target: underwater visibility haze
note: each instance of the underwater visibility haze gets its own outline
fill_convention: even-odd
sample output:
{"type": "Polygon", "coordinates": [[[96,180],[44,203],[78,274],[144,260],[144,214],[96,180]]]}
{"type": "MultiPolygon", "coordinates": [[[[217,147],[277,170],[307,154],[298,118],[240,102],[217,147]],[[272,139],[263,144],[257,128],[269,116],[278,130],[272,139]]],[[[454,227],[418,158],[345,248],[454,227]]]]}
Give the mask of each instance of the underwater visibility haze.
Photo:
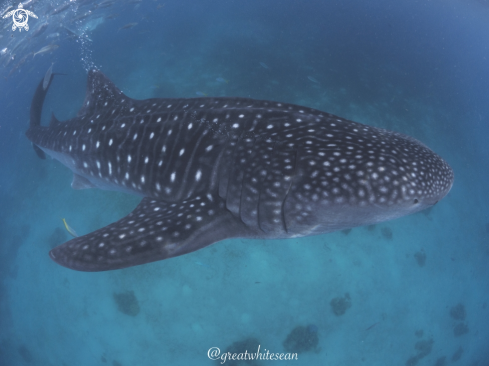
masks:
{"type": "Polygon", "coordinates": [[[487,104],[489,4],[478,1],[290,1],[154,0],[54,1],[29,0],[22,3],[0,2],[0,163],[0,365],[263,365],[274,363],[305,365],[489,365],[488,295],[489,279],[488,109],[487,104]]]}

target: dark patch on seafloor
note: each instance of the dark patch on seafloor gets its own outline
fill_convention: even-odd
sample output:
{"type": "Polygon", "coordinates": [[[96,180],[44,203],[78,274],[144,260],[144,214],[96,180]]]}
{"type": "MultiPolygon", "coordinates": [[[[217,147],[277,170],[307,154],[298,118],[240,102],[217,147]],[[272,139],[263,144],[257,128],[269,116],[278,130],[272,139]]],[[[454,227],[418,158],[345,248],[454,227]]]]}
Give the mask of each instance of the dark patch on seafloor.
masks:
{"type": "Polygon", "coordinates": [[[424,357],[430,353],[431,352],[434,341],[433,339],[428,339],[430,340],[424,340],[416,342],[415,347],[415,348],[418,352],[418,354],[420,357],[424,357]]]}
{"type": "Polygon", "coordinates": [[[415,347],[417,353],[416,355],[409,358],[406,363],[406,366],[412,366],[416,365],[419,361],[430,353],[431,353],[434,341],[435,340],[432,339],[428,340],[423,340],[416,342],[415,347]]]}
{"type": "Polygon", "coordinates": [[[425,265],[426,261],[426,254],[422,248],[421,250],[417,252],[414,255],[415,260],[416,258],[417,264],[421,267],[423,267],[425,265]]]}
{"type": "Polygon", "coordinates": [[[466,314],[466,312],[463,304],[461,303],[459,303],[451,308],[450,311],[450,315],[453,319],[458,320],[465,320],[466,314]]]}
{"type": "MultiPolygon", "coordinates": [[[[260,345],[260,342],[255,338],[251,337],[243,340],[234,342],[229,346],[225,349],[224,353],[238,354],[242,354],[248,351],[248,354],[257,352],[260,345]]],[[[259,361],[250,359],[246,360],[232,360],[226,359],[225,365],[238,366],[256,366],[260,365],[259,361]]],[[[222,361],[220,358],[216,360],[219,364],[222,364],[222,361]]]]}
{"type": "Polygon", "coordinates": [[[455,325],[454,330],[454,334],[456,337],[461,336],[469,332],[469,329],[467,324],[463,322],[462,322],[455,325]]]}
{"type": "Polygon", "coordinates": [[[137,298],[132,290],[121,293],[113,293],[114,300],[117,304],[119,311],[127,315],[132,316],[137,316],[140,311],[140,307],[137,298]]]}
{"type": "Polygon", "coordinates": [[[112,365],[115,366],[121,366],[123,365],[119,362],[115,360],[113,360],[112,365]]]}
{"type": "Polygon", "coordinates": [[[393,238],[393,234],[392,230],[388,227],[384,227],[381,229],[381,233],[385,240],[391,240],[393,238]]]}
{"type": "Polygon", "coordinates": [[[466,311],[464,305],[461,303],[456,304],[458,305],[453,306],[450,310],[450,317],[455,320],[459,322],[453,327],[454,335],[457,337],[461,336],[469,332],[469,329],[467,324],[465,321],[466,315],[466,311]]]}
{"type": "Polygon", "coordinates": [[[459,347],[455,353],[453,354],[452,358],[452,362],[458,361],[461,357],[463,353],[463,349],[460,345],[459,347]]]}
{"type": "Polygon", "coordinates": [[[446,357],[444,356],[441,357],[436,360],[438,361],[436,361],[434,366],[446,366],[446,357]]]}
{"type": "Polygon", "coordinates": [[[331,300],[330,304],[335,315],[338,316],[343,315],[346,311],[348,309],[351,307],[351,299],[349,293],[345,293],[345,297],[338,297],[331,300]]]}
{"type": "Polygon", "coordinates": [[[34,360],[33,359],[31,352],[29,350],[25,345],[21,345],[18,349],[18,351],[20,355],[25,362],[30,363],[34,360]]]}
{"type": "Polygon", "coordinates": [[[311,324],[307,326],[298,326],[293,329],[288,335],[284,341],[283,344],[285,351],[289,353],[301,353],[311,351],[319,352],[318,345],[318,331],[317,326],[311,324]]]}
{"type": "Polygon", "coordinates": [[[421,328],[420,330],[416,330],[415,332],[415,336],[419,338],[421,338],[423,336],[424,332],[421,328]]]}
{"type": "Polygon", "coordinates": [[[348,235],[351,231],[353,229],[349,228],[351,229],[345,229],[341,231],[343,234],[348,235]]]}

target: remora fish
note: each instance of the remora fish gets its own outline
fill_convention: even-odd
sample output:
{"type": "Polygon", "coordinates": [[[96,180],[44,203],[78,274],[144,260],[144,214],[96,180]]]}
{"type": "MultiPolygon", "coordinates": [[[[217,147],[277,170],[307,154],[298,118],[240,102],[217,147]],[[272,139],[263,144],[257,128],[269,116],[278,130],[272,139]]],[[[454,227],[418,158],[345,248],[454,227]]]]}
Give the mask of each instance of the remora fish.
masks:
{"type": "Polygon", "coordinates": [[[188,253],[228,238],[289,238],[320,234],[357,226],[373,224],[411,214],[434,205],[448,193],[453,183],[453,171],[447,163],[422,143],[406,135],[360,124],[314,109],[283,103],[242,98],[153,99],[136,100],[124,95],[101,71],[89,71],[86,98],[76,117],[61,123],[53,116],[48,127],[40,125],[42,105],[53,76],[44,90],[42,80],[37,88],[31,105],[30,126],[26,134],[35,146],[70,168],[74,174],[72,187],[78,189],[94,187],[127,192],[145,197],[133,212],[116,222],[89,234],[71,240],[50,251],[51,259],[64,266],[80,271],[99,271],[117,269],[165,259],[188,253]]]}
{"type": "Polygon", "coordinates": [[[318,80],[311,76],[307,76],[307,78],[311,81],[315,83],[319,83],[319,81],[318,80]]]}
{"type": "Polygon", "coordinates": [[[49,25],[49,23],[45,22],[38,26],[37,28],[33,33],[31,36],[31,38],[33,38],[37,37],[43,33],[47,28],[49,25]]]}
{"type": "Polygon", "coordinates": [[[43,89],[46,90],[47,90],[49,83],[52,77],[52,69],[54,64],[53,62],[45,74],[43,81],[43,89]]]}
{"type": "Polygon", "coordinates": [[[13,67],[9,73],[8,76],[10,76],[16,71],[24,64],[28,57],[30,57],[32,54],[32,52],[30,52],[20,59],[19,62],[15,65],[13,67]]]}
{"type": "Polygon", "coordinates": [[[12,8],[14,7],[11,5],[10,5],[2,12],[0,16],[2,16],[2,17],[12,8]]]}
{"type": "Polygon", "coordinates": [[[129,23],[125,25],[118,29],[121,30],[126,29],[130,29],[139,23],[135,23],[136,22],[132,23],[129,23]]]}
{"type": "Polygon", "coordinates": [[[52,11],[50,15],[54,15],[62,12],[69,8],[73,3],[70,1],[69,1],[66,3],[61,5],[57,8],[52,11]]]}
{"type": "Polygon", "coordinates": [[[33,58],[34,57],[38,54],[47,53],[45,52],[50,52],[59,48],[59,45],[56,45],[53,44],[45,46],[38,51],[33,54],[33,58]]]}

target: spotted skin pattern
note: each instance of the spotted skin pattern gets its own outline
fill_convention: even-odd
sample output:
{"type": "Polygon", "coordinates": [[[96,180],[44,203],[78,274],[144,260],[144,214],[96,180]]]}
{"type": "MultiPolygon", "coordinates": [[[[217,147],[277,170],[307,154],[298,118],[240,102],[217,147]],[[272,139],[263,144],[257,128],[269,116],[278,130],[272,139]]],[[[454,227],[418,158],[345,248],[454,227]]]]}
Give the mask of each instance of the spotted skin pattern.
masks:
{"type": "Polygon", "coordinates": [[[152,99],[137,100],[126,97],[101,71],[89,71],[86,97],[77,117],[61,123],[53,116],[49,127],[40,126],[40,112],[46,91],[36,91],[31,111],[31,125],[26,134],[33,144],[71,169],[74,174],[73,187],[79,189],[92,187],[121,191],[144,197],[136,209],[121,220],[89,234],[71,240],[50,251],[51,259],[64,266],[80,271],[99,271],[123,268],[182,255],[228,238],[288,238],[320,234],[357,226],[374,224],[407,215],[432,206],[448,193],[453,183],[454,175],[449,165],[425,145],[406,135],[357,123],[317,110],[290,104],[241,98],[152,99]]]}

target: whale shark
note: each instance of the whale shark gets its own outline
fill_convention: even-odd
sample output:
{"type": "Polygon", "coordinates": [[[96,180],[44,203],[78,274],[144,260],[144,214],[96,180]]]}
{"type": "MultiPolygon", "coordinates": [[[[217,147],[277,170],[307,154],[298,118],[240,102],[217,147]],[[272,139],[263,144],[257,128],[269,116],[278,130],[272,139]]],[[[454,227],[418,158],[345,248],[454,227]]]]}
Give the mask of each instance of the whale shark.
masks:
{"type": "Polygon", "coordinates": [[[32,100],[29,127],[26,134],[40,158],[49,155],[73,171],[72,188],[77,189],[95,188],[125,192],[143,197],[140,203],[131,213],[116,222],[83,236],[74,238],[51,250],[49,255],[58,264],[78,271],[101,271],[119,269],[183,255],[229,238],[282,239],[316,235],[359,226],[375,224],[414,213],[433,206],[450,192],[455,176],[447,162],[418,140],[403,134],[354,122],[316,109],[280,102],[233,97],[172,98],[132,99],[119,90],[100,70],[90,70],[88,74],[86,97],[75,118],[59,122],[53,114],[49,126],[41,126],[41,116],[44,100],[55,74],[40,82],[32,100]]]}

